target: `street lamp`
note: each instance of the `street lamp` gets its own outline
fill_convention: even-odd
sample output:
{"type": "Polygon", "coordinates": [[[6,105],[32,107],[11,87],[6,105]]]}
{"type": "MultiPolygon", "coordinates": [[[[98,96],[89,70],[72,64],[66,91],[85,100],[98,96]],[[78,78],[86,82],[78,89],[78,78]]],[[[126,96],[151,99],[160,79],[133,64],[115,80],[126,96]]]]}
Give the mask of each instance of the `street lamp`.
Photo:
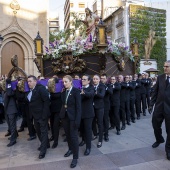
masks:
{"type": "Polygon", "coordinates": [[[44,42],[39,33],[39,30],[36,37],[34,40],[35,52],[35,56],[36,56],[38,57],[33,60],[35,63],[39,72],[41,73],[41,76],[43,76],[43,64],[42,60],[43,52],[43,44],[44,42]]]}
{"type": "Polygon", "coordinates": [[[4,38],[0,35],[0,47],[1,49],[2,43],[4,38]]]}

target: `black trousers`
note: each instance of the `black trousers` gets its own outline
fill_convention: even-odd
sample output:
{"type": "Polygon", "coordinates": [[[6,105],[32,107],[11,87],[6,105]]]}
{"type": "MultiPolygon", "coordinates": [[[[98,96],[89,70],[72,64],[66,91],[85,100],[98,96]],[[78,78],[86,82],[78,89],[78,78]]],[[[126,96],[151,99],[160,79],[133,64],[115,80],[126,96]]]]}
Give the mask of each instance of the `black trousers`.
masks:
{"type": "Polygon", "coordinates": [[[40,148],[40,153],[44,153],[42,154],[46,153],[47,147],[49,145],[48,132],[48,119],[37,119],[39,120],[34,119],[34,123],[37,134],[38,137],[41,143],[40,148]]]}
{"type": "Polygon", "coordinates": [[[149,108],[150,104],[150,94],[149,90],[146,94],[146,108],[149,108]]]}
{"type": "Polygon", "coordinates": [[[22,120],[20,128],[23,129],[26,127],[27,127],[27,121],[26,110],[25,103],[19,103],[18,106],[20,111],[22,115],[22,120]]]}
{"type": "Polygon", "coordinates": [[[51,131],[52,135],[54,138],[54,143],[57,144],[58,144],[59,132],[59,128],[60,122],[59,113],[51,113],[50,119],[51,131]]]}
{"type": "Polygon", "coordinates": [[[136,113],[137,117],[140,117],[141,107],[141,96],[142,95],[138,94],[137,93],[135,103],[136,113]]]}
{"type": "MultiPolygon", "coordinates": [[[[120,114],[119,109],[120,111],[120,105],[115,105],[117,106],[111,106],[111,110],[110,111],[111,117],[109,117],[113,120],[111,121],[115,123],[112,123],[116,126],[116,130],[119,130],[120,132],[120,114]]],[[[113,125],[112,127],[114,127],[113,125]]]]}
{"type": "Polygon", "coordinates": [[[71,150],[73,153],[73,159],[78,159],[79,155],[79,150],[78,135],[78,129],[79,128],[75,127],[75,122],[70,120],[69,119],[67,115],[67,113],[64,119],[62,119],[62,121],[63,125],[66,136],[67,142],[68,142],[68,146],[69,150],[71,150]]]}
{"type": "Polygon", "coordinates": [[[85,118],[81,120],[81,126],[80,131],[82,135],[82,140],[85,141],[86,145],[86,148],[89,149],[91,148],[92,132],[92,123],[94,118],[85,118]]]}
{"type": "Polygon", "coordinates": [[[165,151],[168,153],[170,153],[170,115],[166,115],[162,112],[154,112],[152,118],[152,125],[154,130],[154,134],[157,142],[162,142],[164,139],[162,135],[162,128],[161,128],[163,120],[165,119],[165,124],[167,136],[166,141],[165,147],[165,151]]]}
{"type": "Polygon", "coordinates": [[[25,109],[26,113],[27,123],[29,134],[30,137],[35,136],[36,133],[33,122],[33,117],[31,113],[29,113],[29,108],[26,104],[25,108],[27,109],[25,109]]]}
{"type": "Polygon", "coordinates": [[[145,113],[146,107],[146,95],[147,94],[143,93],[141,95],[142,108],[142,112],[145,113]]]}
{"type": "Polygon", "coordinates": [[[16,125],[16,114],[14,113],[15,114],[10,114],[8,115],[7,113],[7,117],[9,125],[9,130],[11,133],[10,142],[15,142],[17,137],[17,132],[16,128],[17,130],[16,125]]]}
{"type": "Polygon", "coordinates": [[[130,105],[129,100],[125,101],[121,101],[120,104],[120,111],[122,123],[122,125],[126,126],[125,125],[125,121],[130,122],[130,105]]]}
{"type": "Polygon", "coordinates": [[[95,116],[93,120],[92,127],[94,136],[97,136],[97,131],[96,122],[98,126],[99,136],[99,142],[102,142],[103,138],[103,120],[104,112],[104,108],[100,109],[95,109],[94,107],[95,115],[95,116]]]}
{"type": "Polygon", "coordinates": [[[109,110],[108,109],[104,109],[104,114],[103,121],[103,125],[104,135],[108,137],[109,121],[109,110]]]}
{"type": "Polygon", "coordinates": [[[131,99],[130,100],[130,114],[131,120],[135,120],[135,98],[131,99]]]}

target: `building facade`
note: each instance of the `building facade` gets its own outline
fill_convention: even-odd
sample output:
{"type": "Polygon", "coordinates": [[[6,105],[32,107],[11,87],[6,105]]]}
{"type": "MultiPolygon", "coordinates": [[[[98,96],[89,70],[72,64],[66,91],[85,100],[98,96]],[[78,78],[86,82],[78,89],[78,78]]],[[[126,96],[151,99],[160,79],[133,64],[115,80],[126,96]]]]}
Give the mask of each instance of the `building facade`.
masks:
{"type": "Polygon", "coordinates": [[[49,32],[51,33],[55,33],[59,32],[60,28],[59,21],[59,17],[55,17],[57,18],[49,18],[49,32]]]}
{"type": "Polygon", "coordinates": [[[27,1],[17,0],[0,0],[0,35],[4,38],[3,43],[0,49],[0,75],[4,74],[8,74],[9,70],[12,68],[11,61],[11,57],[17,54],[19,62],[19,66],[25,70],[27,74],[32,74],[37,75],[39,74],[36,66],[33,61],[35,57],[34,48],[34,39],[37,35],[38,30],[45,43],[43,44],[48,44],[49,33],[49,29],[47,20],[48,16],[48,7],[49,3],[48,0],[40,1],[42,0],[31,0],[27,1]]]}

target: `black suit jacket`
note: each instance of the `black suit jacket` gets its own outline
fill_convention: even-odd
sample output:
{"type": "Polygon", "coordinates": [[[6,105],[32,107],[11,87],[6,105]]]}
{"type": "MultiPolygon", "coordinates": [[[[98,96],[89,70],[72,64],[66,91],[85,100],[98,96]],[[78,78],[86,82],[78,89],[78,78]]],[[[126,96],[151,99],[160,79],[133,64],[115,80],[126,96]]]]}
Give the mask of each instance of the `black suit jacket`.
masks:
{"type": "Polygon", "coordinates": [[[94,108],[97,109],[102,109],[103,108],[104,110],[104,102],[105,90],[105,86],[103,84],[99,84],[97,88],[96,90],[95,88],[95,93],[93,102],[94,104],[94,108]]]}
{"type": "Polygon", "coordinates": [[[137,79],[136,82],[135,95],[138,96],[141,94],[141,80],[139,79],[137,79]]]}
{"type": "Polygon", "coordinates": [[[120,98],[120,102],[126,102],[130,100],[130,92],[131,84],[130,83],[122,82],[119,84],[121,85],[120,98]]]}
{"type": "Polygon", "coordinates": [[[147,77],[145,86],[146,92],[146,93],[150,93],[151,89],[152,80],[149,78],[148,79],[147,77]]]}
{"type": "MultiPolygon", "coordinates": [[[[76,125],[80,125],[81,115],[81,99],[80,90],[74,87],[72,87],[72,89],[68,97],[67,104],[67,113],[69,120],[74,121],[75,121],[76,125]]],[[[64,91],[61,93],[62,107],[60,113],[60,117],[61,119],[65,118],[66,110],[64,106],[65,105],[66,91],[64,91]]]]}
{"type": "Polygon", "coordinates": [[[165,113],[165,114],[170,116],[170,83],[166,88],[166,75],[164,74],[158,76],[156,84],[154,86],[154,90],[152,94],[151,101],[150,105],[153,106],[155,103],[154,113],[152,114],[157,113],[165,113]]]}
{"type": "Polygon", "coordinates": [[[147,80],[145,79],[141,79],[141,94],[146,94],[146,87],[145,87],[147,83],[147,80]]]}
{"type": "Polygon", "coordinates": [[[6,92],[4,94],[4,110],[7,115],[9,115],[14,114],[18,112],[16,101],[16,98],[15,93],[12,89],[11,86],[10,88],[6,88],[6,92]]]}
{"type": "Polygon", "coordinates": [[[43,85],[39,84],[38,83],[32,91],[32,96],[30,101],[28,101],[27,97],[28,93],[27,92],[26,98],[29,105],[29,111],[32,115],[34,118],[35,119],[48,119],[48,118],[50,115],[50,108],[49,110],[50,103],[49,94],[47,90],[43,85]]]}
{"type": "Polygon", "coordinates": [[[110,110],[110,95],[114,94],[113,93],[112,87],[111,84],[104,84],[105,88],[106,92],[105,90],[104,103],[104,110],[110,110]]]}
{"type": "Polygon", "coordinates": [[[120,95],[121,85],[117,82],[116,81],[113,88],[113,84],[112,86],[113,94],[110,96],[111,106],[119,106],[120,104],[120,95]]]}
{"type": "Polygon", "coordinates": [[[60,113],[61,108],[62,104],[61,97],[61,92],[57,92],[59,93],[50,93],[50,109],[51,113],[60,113]]]}
{"type": "Polygon", "coordinates": [[[81,94],[82,104],[82,119],[87,118],[91,118],[95,116],[94,112],[93,101],[95,91],[93,86],[89,86],[89,87],[83,89],[84,93],[85,94],[81,94]]]}
{"type": "Polygon", "coordinates": [[[134,100],[136,98],[135,95],[136,82],[137,81],[133,80],[129,83],[131,84],[130,89],[130,100],[134,100]]]}

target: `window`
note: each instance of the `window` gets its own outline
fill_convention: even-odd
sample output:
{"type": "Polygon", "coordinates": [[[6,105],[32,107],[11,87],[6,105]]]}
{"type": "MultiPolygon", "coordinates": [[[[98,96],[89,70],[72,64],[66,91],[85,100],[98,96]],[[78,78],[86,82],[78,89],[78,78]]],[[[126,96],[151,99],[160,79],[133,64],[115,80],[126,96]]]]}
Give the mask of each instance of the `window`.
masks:
{"type": "Polygon", "coordinates": [[[74,4],[72,3],[70,3],[70,7],[73,8],[74,6],[74,4]]]}
{"type": "Polygon", "coordinates": [[[117,30],[118,36],[118,38],[124,37],[124,31],[123,27],[117,30]]]}
{"type": "Polygon", "coordinates": [[[85,4],[81,3],[79,3],[79,8],[85,8],[85,4]]]}

